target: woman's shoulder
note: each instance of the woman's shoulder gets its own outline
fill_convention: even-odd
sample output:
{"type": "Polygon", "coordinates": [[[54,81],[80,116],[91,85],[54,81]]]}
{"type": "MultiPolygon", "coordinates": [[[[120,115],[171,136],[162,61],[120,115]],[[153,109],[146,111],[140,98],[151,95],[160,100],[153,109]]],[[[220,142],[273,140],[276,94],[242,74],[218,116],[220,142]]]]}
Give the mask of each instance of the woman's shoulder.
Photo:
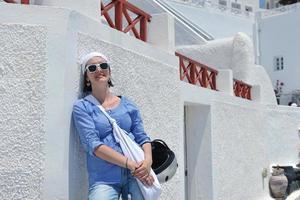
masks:
{"type": "Polygon", "coordinates": [[[123,96],[118,96],[121,100],[121,101],[127,105],[128,104],[132,104],[133,103],[127,96],[121,95],[123,96]]]}
{"type": "Polygon", "coordinates": [[[137,110],[137,106],[136,105],[132,100],[125,96],[121,96],[122,101],[127,108],[127,109],[132,110],[137,110]]]}
{"type": "Polygon", "coordinates": [[[79,98],[81,99],[78,99],[74,102],[73,107],[82,107],[84,103],[84,98],[79,98]]]}
{"type": "Polygon", "coordinates": [[[81,98],[77,100],[76,100],[73,105],[73,110],[75,109],[88,110],[88,106],[89,108],[90,106],[89,100],[88,102],[85,98],[81,98]]]}

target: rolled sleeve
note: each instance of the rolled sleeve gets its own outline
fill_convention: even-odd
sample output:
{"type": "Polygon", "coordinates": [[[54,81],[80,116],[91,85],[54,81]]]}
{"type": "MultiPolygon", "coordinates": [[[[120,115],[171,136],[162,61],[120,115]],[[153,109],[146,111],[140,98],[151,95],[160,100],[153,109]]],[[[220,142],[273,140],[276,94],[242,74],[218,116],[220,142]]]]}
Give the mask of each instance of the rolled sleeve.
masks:
{"type": "Polygon", "coordinates": [[[129,111],[131,117],[132,123],[131,128],[131,132],[134,136],[135,137],[135,141],[141,146],[145,143],[150,142],[150,140],[149,136],[145,133],[143,123],[140,112],[134,103],[128,100],[127,101],[127,107],[129,111]]]}
{"type": "Polygon", "coordinates": [[[82,102],[78,101],[73,107],[73,112],[72,114],[75,127],[79,135],[80,139],[81,142],[84,148],[90,155],[94,155],[94,149],[103,144],[98,135],[98,131],[95,129],[95,125],[93,120],[86,110],[86,109],[82,102]]]}

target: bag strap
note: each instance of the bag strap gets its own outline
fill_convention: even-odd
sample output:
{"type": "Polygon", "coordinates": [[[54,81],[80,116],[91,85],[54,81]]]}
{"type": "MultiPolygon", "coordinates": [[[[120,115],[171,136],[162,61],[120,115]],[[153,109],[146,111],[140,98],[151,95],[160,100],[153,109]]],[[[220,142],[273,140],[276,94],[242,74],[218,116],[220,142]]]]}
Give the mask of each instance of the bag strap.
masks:
{"type": "Polygon", "coordinates": [[[116,120],[109,116],[109,115],[106,111],[102,105],[97,105],[97,106],[108,119],[109,120],[111,124],[116,123],[116,120]]]}
{"type": "Polygon", "coordinates": [[[119,142],[120,144],[120,140],[116,136],[114,131],[116,127],[116,126],[120,128],[117,123],[116,120],[109,116],[109,115],[105,110],[104,108],[99,102],[93,95],[89,95],[85,97],[85,98],[97,106],[100,110],[107,118],[111,125],[113,130],[113,136],[118,144],[119,142]]]}
{"type": "Polygon", "coordinates": [[[109,116],[109,115],[105,110],[104,108],[94,96],[90,94],[91,95],[89,95],[84,98],[96,105],[100,110],[108,119],[111,124],[116,123],[116,120],[109,116]]]}

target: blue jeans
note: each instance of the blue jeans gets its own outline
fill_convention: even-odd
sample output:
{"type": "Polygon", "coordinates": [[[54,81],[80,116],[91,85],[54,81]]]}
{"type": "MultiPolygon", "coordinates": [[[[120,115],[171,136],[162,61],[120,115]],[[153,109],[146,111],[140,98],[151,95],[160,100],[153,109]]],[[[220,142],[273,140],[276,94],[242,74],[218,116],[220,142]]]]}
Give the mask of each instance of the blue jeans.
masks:
{"type": "Polygon", "coordinates": [[[122,200],[144,200],[144,199],[139,187],[135,178],[131,176],[129,170],[125,169],[122,169],[121,174],[122,172],[121,181],[121,182],[117,184],[102,184],[96,185],[90,188],[89,191],[89,195],[88,200],[119,200],[119,197],[122,196],[122,200]],[[130,195],[131,199],[127,197],[129,197],[130,195]]]}

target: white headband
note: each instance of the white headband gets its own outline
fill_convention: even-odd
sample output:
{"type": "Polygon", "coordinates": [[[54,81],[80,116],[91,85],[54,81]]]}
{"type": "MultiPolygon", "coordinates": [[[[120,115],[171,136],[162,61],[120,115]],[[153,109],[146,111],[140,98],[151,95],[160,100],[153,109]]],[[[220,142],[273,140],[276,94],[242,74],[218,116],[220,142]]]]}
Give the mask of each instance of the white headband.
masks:
{"type": "Polygon", "coordinates": [[[82,74],[84,74],[86,65],[89,60],[94,57],[101,57],[105,60],[107,61],[105,62],[109,62],[106,56],[101,53],[97,52],[92,52],[90,53],[85,55],[81,57],[80,62],[82,74]]]}

